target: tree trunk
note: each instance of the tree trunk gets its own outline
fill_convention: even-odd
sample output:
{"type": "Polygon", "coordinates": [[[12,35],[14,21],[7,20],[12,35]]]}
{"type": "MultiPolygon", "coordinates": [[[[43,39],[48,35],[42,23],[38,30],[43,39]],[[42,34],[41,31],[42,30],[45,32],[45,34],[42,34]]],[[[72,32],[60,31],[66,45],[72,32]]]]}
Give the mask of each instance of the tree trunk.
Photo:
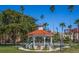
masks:
{"type": "Polygon", "coordinates": [[[61,38],[62,48],[64,45],[64,35],[63,26],[62,29],[62,40],[61,38]]]}
{"type": "Polygon", "coordinates": [[[62,28],[62,32],[60,38],[60,52],[62,52],[62,47],[64,46],[63,37],[63,26],[62,28]]]}
{"type": "Polygon", "coordinates": [[[68,30],[70,30],[69,33],[69,45],[72,46],[71,34],[71,28],[68,30]]]}
{"type": "MultiPolygon", "coordinates": [[[[78,39],[77,39],[79,43],[79,32],[78,34],[78,39]]],[[[79,31],[79,24],[78,27],[77,31],[79,31]]]]}

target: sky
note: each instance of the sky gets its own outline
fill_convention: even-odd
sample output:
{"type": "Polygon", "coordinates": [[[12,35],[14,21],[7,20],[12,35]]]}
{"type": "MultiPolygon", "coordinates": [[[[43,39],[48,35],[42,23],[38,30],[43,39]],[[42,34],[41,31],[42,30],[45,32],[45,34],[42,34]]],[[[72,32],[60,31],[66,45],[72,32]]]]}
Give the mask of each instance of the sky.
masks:
{"type": "MultiPolygon", "coordinates": [[[[74,29],[75,27],[76,29],[77,25],[73,23],[78,19],[79,19],[79,6],[77,5],[76,4],[72,13],[69,12],[68,7],[67,5],[55,5],[55,11],[53,12],[50,11],[50,5],[24,5],[25,11],[24,9],[24,14],[31,16],[39,21],[35,22],[38,24],[42,24],[46,22],[49,24],[48,27],[52,32],[54,30],[55,32],[57,27],[60,33],[61,31],[61,27],[58,25],[62,22],[64,22],[66,25],[66,29],[68,25],[72,24],[74,29]],[[42,19],[39,17],[43,14],[44,15],[44,19],[42,19]]],[[[0,5],[0,11],[2,11],[8,9],[12,9],[18,11],[19,11],[20,7],[19,5],[0,5]]]]}

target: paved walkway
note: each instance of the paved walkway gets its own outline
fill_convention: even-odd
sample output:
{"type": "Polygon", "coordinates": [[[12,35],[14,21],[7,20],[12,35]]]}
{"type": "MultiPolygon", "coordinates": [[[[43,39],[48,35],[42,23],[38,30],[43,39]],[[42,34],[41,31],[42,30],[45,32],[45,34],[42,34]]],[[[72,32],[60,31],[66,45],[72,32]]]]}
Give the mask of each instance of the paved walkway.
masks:
{"type": "MultiPolygon", "coordinates": [[[[48,52],[55,51],[59,51],[61,49],[59,47],[54,49],[44,50],[32,50],[21,47],[17,48],[20,50],[26,51],[30,52],[28,51],[32,52],[30,51],[34,52],[32,51],[37,52],[48,52]]],[[[71,48],[68,46],[64,46],[66,47],[62,47],[65,48],[71,48]]]]}

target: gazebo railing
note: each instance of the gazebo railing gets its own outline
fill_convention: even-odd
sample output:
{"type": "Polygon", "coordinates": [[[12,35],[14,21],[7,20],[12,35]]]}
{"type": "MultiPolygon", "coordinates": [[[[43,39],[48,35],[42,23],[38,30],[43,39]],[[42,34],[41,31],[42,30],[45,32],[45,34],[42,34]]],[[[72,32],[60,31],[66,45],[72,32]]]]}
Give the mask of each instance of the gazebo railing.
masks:
{"type": "MultiPolygon", "coordinates": [[[[44,46],[44,43],[35,43],[35,46],[41,45],[39,46],[44,46]]],[[[45,45],[50,45],[50,43],[46,42],[45,45]]]]}
{"type": "MultiPolygon", "coordinates": [[[[33,43],[26,43],[25,46],[25,48],[33,48],[33,43]]],[[[35,46],[44,46],[44,43],[37,43],[36,41],[35,46]]],[[[57,42],[57,44],[55,41],[54,46],[60,47],[60,43],[57,42]]],[[[47,43],[46,41],[45,46],[50,47],[51,45],[48,41],[47,43]]],[[[53,47],[53,44],[52,45],[53,47]]]]}

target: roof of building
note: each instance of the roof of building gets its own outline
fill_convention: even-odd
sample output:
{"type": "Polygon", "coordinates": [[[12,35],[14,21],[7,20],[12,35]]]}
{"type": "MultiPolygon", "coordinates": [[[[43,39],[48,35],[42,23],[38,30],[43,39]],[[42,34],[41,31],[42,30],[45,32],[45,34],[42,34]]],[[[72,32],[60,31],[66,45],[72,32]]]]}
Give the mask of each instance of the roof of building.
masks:
{"type": "Polygon", "coordinates": [[[75,32],[79,33],[79,29],[77,28],[75,28],[70,31],[75,32]]]}
{"type": "Polygon", "coordinates": [[[52,36],[53,33],[49,32],[45,30],[35,30],[35,31],[28,33],[28,36],[52,36]]]}
{"type": "Polygon", "coordinates": [[[65,29],[71,32],[79,33],[79,29],[77,28],[73,28],[75,29],[65,29]]]}

